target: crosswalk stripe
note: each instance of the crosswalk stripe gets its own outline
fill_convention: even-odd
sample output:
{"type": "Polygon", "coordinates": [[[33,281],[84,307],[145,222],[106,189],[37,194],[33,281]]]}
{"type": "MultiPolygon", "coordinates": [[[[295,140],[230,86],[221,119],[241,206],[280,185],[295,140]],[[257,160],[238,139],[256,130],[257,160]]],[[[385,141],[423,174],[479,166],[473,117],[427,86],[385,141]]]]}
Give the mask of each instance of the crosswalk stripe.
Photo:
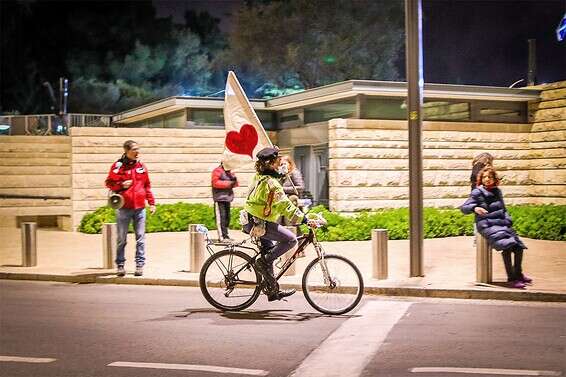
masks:
{"type": "Polygon", "coordinates": [[[116,367],[148,368],[155,369],[185,370],[221,373],[239,374],[257,376],[265,376],[269,374],[268,371],[252,369],[246,369],[215,366],[206,365],[186,364],[155,363],[135,362],[125,362],[120,361],[109,364],[107,366],[116,367]]]}
{"type": "Polygon", "coordinates": [[[0,362],[16,362],[37,363],[48,363],[56,361],[56,359],[54,358],[36,358],[28,357],[6,356],[1,356],[0,354],[0,362]]]}
{"type": "Polygon", "coordinates": [[[355,377],[360,375],[365,367],[384,341],[392,328],[403,316],[411,305],[411,303],[398,301],[370,301],[354,314],[358,315],[346,321],[303,361],[295,371],[291,373],[289,377],[355,377]]]}
{"type": "Polygon", "coordinates": [[[560,376],[562,372],[556,371],[534,370],[506,369],[484,368],[469,368],[447,367],[419,367],[415,368],[411,368],[409,372],[416,373],[455,373],[478,374],[501,375],[531,376],[560,376]]]}

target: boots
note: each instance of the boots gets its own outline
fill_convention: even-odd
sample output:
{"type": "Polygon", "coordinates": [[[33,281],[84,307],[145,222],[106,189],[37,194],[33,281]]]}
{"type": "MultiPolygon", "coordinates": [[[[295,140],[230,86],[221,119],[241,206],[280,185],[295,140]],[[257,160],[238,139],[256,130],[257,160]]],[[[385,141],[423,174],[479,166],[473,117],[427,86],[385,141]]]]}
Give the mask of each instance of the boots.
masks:
{"type": "Polygon", "coordinates": [[[279,290],[279,286],[274,276],[273,268],[273,264],[266,261],[263,256],[259,256],[256,260],[254,265],[259,272],[263,275],[267,285],[268,295],[268,301],[280,300],[286,297],[293,295],[296,291],[295,289],[287,290],[279,290]]]}

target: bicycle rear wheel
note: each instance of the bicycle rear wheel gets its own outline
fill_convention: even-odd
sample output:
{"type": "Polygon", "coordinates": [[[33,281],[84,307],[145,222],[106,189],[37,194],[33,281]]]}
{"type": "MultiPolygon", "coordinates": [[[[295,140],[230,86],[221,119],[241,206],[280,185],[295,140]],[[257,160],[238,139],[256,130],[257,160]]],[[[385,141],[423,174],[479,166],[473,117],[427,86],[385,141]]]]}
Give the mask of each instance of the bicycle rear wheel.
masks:
{"type": "Polygon", "coordinates": [[[351,261],[344,257],[337,255],[326,255],[325,257],[311,261],[304,271],[302,282],[302,287],[306,300],[317,310],[325,314],[337,315],[346,313],[353,309],[360,301],[362,297],[364,285],[362,276],[359,270],[351,261]]]}
{"type": "Polygon", "coordinates": [[[228,311],[235,311],[242,310],[252,305],[257,299],[260,293],[260,289],[261,275],[255,269],[249,255],[241,251],[227,249],[216,253],[206,260],[200,272],[199,282],[201,291],[205,299],[213,306],[221,310],[228,311]]]}

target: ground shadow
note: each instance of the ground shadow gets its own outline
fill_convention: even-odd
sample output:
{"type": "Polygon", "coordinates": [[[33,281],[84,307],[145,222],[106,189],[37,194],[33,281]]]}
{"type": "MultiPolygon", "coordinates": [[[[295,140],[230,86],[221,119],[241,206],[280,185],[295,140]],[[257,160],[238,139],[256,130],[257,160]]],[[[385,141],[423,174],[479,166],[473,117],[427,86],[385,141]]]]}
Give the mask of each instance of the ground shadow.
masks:
{"type": "Polygon", "coordinates": [[[268,321],[302,322],[324,317],[333,318],[339,318],[346,319],[360,317],[359,315],[329,315],[316,312],[304,313],[306,312],[297,313],[290,309],[255,310],[233,311],[222,311],[212,308],[191,308],[178,312],[170,313],[164,317],[148,320],[151,321],[163,321],[180,320],[195,316],[204,317],[201,315],[216,314],[223,318],[235,320],[268,321]]]}

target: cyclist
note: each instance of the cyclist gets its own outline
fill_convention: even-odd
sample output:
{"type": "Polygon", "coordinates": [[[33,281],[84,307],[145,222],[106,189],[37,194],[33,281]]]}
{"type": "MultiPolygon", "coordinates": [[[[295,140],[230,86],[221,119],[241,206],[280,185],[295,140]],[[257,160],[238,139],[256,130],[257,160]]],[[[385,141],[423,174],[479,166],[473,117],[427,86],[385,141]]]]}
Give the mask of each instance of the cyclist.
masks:
{"type": "Polygon", "coordinates": [[[268,301],[279,300],[294,294],[296,290],[280,290],[273,272],[273,262],[279,257],[292,248],[297,245],[297,238],[292,232],[276,222],[281,216],[285,216],[292,224],[302,223],[311,226],[316,226],[316,222],[307,218],[289,199],[285,193],[280,180],[285,176],[280,172],[281,159],[278,148],[269,147],[257,152],[256,173],[250,184],[244,210],[248,213],[243,225],[244,232],[260,238],[261,244],[260,248],[261,254],[256,260],[255,267],[264,275],[268,288],[268,301]]]}

